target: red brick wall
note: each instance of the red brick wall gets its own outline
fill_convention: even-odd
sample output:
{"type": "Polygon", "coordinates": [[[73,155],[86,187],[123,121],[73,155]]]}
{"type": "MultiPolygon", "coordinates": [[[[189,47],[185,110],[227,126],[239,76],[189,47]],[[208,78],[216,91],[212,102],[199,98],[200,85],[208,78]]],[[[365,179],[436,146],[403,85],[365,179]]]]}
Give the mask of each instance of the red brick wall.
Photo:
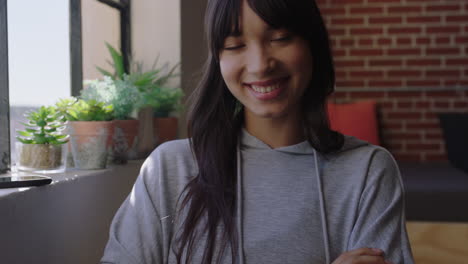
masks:
{"type": "Polygon", "coordinates": [[[328,27],[333,47],[337,78],[336,87],[337,92],[332,99],[337,102],[347,102],[371,99],[378,101],[379,111],[380,132],[383,143],[400,161],[439,161],[446,160],[445,146],[437,117],[438,112],[468,112],[468,0],[317,0],[328,27]]]}

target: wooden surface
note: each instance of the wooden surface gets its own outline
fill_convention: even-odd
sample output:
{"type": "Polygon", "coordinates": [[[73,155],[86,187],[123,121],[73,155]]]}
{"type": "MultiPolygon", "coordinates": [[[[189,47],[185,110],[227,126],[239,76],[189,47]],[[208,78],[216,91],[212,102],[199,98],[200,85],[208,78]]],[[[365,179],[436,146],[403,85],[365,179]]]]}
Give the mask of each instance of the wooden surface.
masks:
{"type": "Polygon", "coordinates": [[[409,221],[407,224],[408,235],[410,240],[413,253],[415,259],[415,263],[420,264],[443,264],[447,263],[454,264],[468,264],[468,223],[453,223],[431,222],[417,222],[409,221]]]}

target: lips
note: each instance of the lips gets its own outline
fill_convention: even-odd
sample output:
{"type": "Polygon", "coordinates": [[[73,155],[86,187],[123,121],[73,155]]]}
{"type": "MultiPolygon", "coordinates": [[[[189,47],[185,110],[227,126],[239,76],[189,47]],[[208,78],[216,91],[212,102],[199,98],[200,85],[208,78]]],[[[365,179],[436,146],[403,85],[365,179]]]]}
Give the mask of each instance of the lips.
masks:
{"type": "Polygon", "coordinates": [[[281,78],[277,78],[264,81],[248,82],[247,81],[246,85],[265,86],[270,86],[283,81],[289,78],[290,77],[283,77],[281,78]]]}
{"type": "Polygon", "coordinates": [[[249,86],[256,92],[263,93],[268,93],[274,90],[279,88],[280,87],[280,83],[278,82],[272,85],[266,86],[261,86],[253,85],[249,86]]]}
{"type": "Polygon", "coordinates": [[[284,77],[282,78],[278,78],[264,81],[260,81],[245,83],[252,95],[256,98],[260,100],[271,100],[279,97],[282,92],[286,86],[286,82],[290,77],[284,77]]]}

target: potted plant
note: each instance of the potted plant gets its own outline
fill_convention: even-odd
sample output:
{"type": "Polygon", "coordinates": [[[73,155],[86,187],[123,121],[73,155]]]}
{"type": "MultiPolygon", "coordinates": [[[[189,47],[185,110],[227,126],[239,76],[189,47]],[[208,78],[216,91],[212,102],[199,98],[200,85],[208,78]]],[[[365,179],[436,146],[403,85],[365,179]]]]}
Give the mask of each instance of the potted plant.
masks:
{"type": "Polygon", "coordinates": [[[81,98],[85,100],[94,100],[106,103],[106,104],[113,105],[114,109],[113,113],[114,127],[112,155],[112,160],[116,163],[124,163],[128,159],[134,159],[137,157],[136,152],[136,147],[138,131],[138,120],[132,117],[139,95],[137,89],[125,74],[122,79],[113,80],[108,76],[104,76],[103,80],[88,80],[84,82],[85,88],[81,92],[81,98]]]}
{"type": "Polygon", "coordinates": [[[53,107],[48,107],[42,106],[36,111],[29,112],[25,116],[29,121],[24,124],[25,130],[16,132],[20,135],[16,137],[20,141],[16,143],[18,159],[18,169],[21,170],[45,173],[57,173],[65,171],[66,167],[66,159],[67,151],[66,144],[68,140],[68,135],[64,134],[65,125],[59,112],[53,107]]]}
{"type": "MultiPolygon", "coordinates": [[[[176,65],[171,68],[166,64],[158,68],[156,66],[159,58],[156,59],[149,71],[144,71],[142,62],[132,62],[130,72],[125,72],[123,62],[123,57],[117,50],[107,43],[106,44],[112,59],[110,65],[114,68],[114,73],[109,72],[101,68],[96,67],[103,75],[114,80],[116,83],[120,80],[129,81],[137,90],[139,99],[136,109],[138,112],[140,122],[139,131],[139,141],[137,145],[138,152],[142,152],[142,146],[145,150],[143,152],[149,152],[157,145],[169,140],[175,139],[177,135],[177,117],[169,117],[169,114],[175,110],[179,110],[180,106],[180,100],[183,95],[181,88],[169,88],[167,84],[170,79],[176,76],[175,71],[179,65],[176,65]],[[147,109],[146,112],[153,112],[152,118],[147,114],[142,114],[143,109],[147,109]],[[141,122],[141,116],[147,116],[143,122],[141,122]]],[[[146,157],[143,153],[140,157],[146,157]]]]}
{"type": "Polygon", "coordinates": [[[169,115],[172,113],[180,110],[181,106],[180,102],[183,95],[181,88],[170,88],[154,84],[141,92],[140,110],[146,107],[151,107],[153,114],[153,129],[156,135],[156,141],[157,145],[161,144],[167,141],[176,139],[177,135],[178,118],[169,115]]]}
{"type": "MultiPolygon", "coordinates": [[[[60,99],[56,102],[55,107],[56,111],[60,114],[62,123],[63,122],[67,122],[66,116],[67,114],[68,108],[75,103],[76,103],[77,99],[78,98],[72,97],[69,98],[64,98],[60,99]]],[[[69,142],[68,140],[67,145],[67,146],[66,167],[69,169],[74,167],[73,157],[72,154],[70,140],[69,142]]]]}
{"type": "Polygon", "coordinates": [[[151,79],[149,73],[141,75],[130,75],[124,71],[123,56],[114,48],[110,44],[106,43],[110,55],[113,62],[109,64],[115,69],[113,74],[99,67],[96,68],[104,75],[104,80],[85,81],[85,89],[81,92],[81,97],[85,99],[94,99],[114,105],[114,112],[113,159],[114,163],[124,163],[129,159],[135,159],[139,158],[137,150],[139,121],[133,117],[136,110],[135,106],[139,100],[138,86],[143,85],[151,79]]]}
{"type": "MultiPolygon", "coordinates": [[[[183,93],[180,88],[173,88],[168,84],[170,79],[178,75],[173,72],[178,68],[179,64],[170,67],[167,63],[161,67],[156,67],[159,58],[157,58],[153,64],[150,71],[144,73],[142,63],[135,63],[135,71],[130,78],[135,80],[140,94],[140,100],[138,103],[139,112],[146,111],[152,111],[152,129],[146,129],[154,131],[155,141],[155,145],[161,144],[167,141],[176,139],[177,135],[177,130],[178,118],[169,115],[181,109],[181,100],[183,93]]],[[[148,116],[150,115],[140,113],[140,116],[148,116]]],[[[146,120],[145,124],[151,123],[146,120]]]]}
{"type": "Polygon", "coordinates": [[[79,99],[66,110],[66,118],[69,122],[69,130],[71,147],[73,159],[76,168],[81,169],[101,169],[106,168],[107,164],[109,150],[112,146],[113,124],[112,120],[113,116],[113,106],[94,100],[88,100],[79,99]]]}

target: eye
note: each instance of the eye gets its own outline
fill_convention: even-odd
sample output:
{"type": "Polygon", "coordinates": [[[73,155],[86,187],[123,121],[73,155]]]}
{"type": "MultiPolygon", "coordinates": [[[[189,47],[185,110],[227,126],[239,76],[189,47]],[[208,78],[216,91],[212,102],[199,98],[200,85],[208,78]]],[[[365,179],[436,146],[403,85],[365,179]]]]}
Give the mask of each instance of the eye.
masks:
{"type": "Polygon", "coordinates": [[[273,41],[288,41],[292,39],[292,36],[290,35],[285,35],[277,37],[276,37],[270,40],[273,41]]]}
{"type": "Polygon", "coordinates": [[[240,36],[228,36],[224,41],[222,50],[226,50],[231,51],[240,49],[244,47],[245,46],[245,42],[243,40],[240,36]]]}
{"type": "Polygon", "coordinates": [[[242,45],[236,45],[224,47],[224,50],[237,50],[242,48],[246,45],[240,44],[242,45]]]}

